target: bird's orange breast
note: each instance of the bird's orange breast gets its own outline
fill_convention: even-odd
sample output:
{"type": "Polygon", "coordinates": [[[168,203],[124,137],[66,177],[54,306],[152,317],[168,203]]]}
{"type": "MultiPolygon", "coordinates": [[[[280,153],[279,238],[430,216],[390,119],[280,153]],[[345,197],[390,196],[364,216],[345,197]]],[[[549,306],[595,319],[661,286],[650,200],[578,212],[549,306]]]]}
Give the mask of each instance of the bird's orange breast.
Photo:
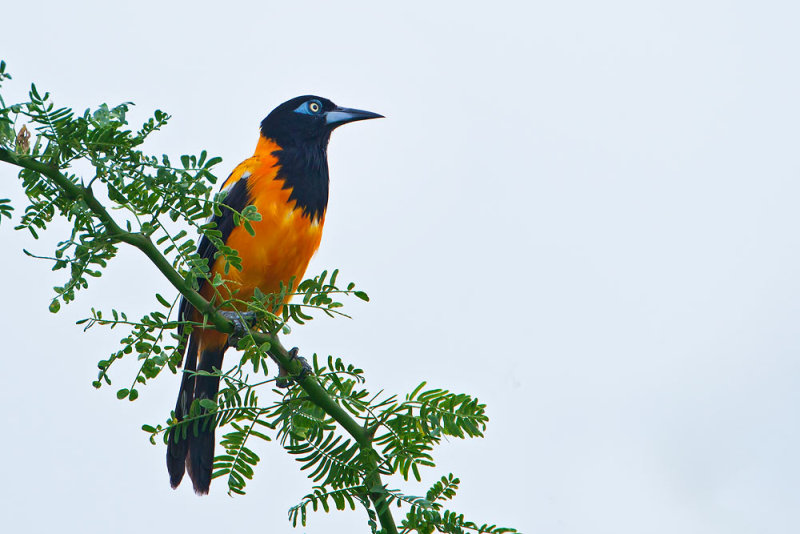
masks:
{"type": "Polygon", "coordinates": [[[286,284],[294,277],[295,285],[301,281],[310,260],[320,245],[325,213],[313,219],[296,206],[296,202],[290,199],[291,189],[284,189],[284,181],[276,178],[280,169],[278,161],[274,153],[281,148],[270,140],[261,138],[254,156],[242,162],[232,174],[229,181],[246,177],[250,203],[258,209],[262,219],[251,223],[255,233],[254,237],[241,226],[235,227],[228,238],[227,245],[237,250],[242,261],[242,271],[230,267],[228,273],[224,272],[225,259],[221,257],[216,260],[212,269],[212,278],[217,272],[221,274],[229,291],[238,292],[236,299],[248,300],[256,287],[266,294],[279,291],[281,283],[286,284]]]}

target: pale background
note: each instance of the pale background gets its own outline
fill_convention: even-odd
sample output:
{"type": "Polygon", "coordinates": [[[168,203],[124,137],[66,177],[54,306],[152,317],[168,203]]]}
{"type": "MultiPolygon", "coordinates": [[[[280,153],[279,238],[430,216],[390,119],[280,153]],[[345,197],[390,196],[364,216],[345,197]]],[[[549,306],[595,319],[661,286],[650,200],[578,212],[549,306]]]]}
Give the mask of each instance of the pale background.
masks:
{"type": "MultiPolygon", "coordinates": [[[[420,381],[474,394],[487,403],[491,420],[485,440],[453,441],[438,450],[439,467],[425,473],[425,482],[453,470],[464,482],[453,507],[476,519],[543,533],[785,533],[800,529],[800,359],[800,160],[800,4],[793,2],[669,1],[657,2],[266,2],[5,2],[0,10],[0,51],[15,78],[3,92],[21,98],[32,80],[75,109],[133,100],[136,123],[158,107],[175,115],[171,125],[146,148],[175,155],[204,148],[224,157],[220,175],[253,152],[259,122],[275,105],[298,94],[317,93],[343,105],[381,112],[388,119],[347,126],[334,133],[330,149],[332,189],[324,242],[310,270],[337,266],[372,295],[372,304],[350,306],[356,320],[317,321],[287,340],[309,353],[338,354],[366,369],[371,386],[404,394],[420,381]]],[[[122,332],[82,331],[72,323],[94,305],[140,314],[154,303],[153,293],[175,294],[142,256],[126,248],[105,276],[56,317],[46,311],[52,288],[63,276],[22,255],[21,247],[47,253],[46,243],[34,243],[2,221],[2,321],[0,530],[7,532],[215,532],[237,521],[251,532],[290,532],[285,513],[310,487],[293,461],[276,446],[258,446],[263,461],[246,497],[231,499],[217,486],[207,498],[195,498],[187,483],[174,492],[168,487],[163,446],[151,447],[139,426],[163,421],[173,405],[179,378],[165,373],[133,403],[115,400],[115,388],[128,386],[134,361],[114,369],[115,387],[92,390],[96,361],[115,349],[122,332]]],[[[359,512],[312,515],[305,532],[365,532],[365,515],[359,512]]],[[[0,196],[22,197],[11,168],[1,166],[0,196]]]]}

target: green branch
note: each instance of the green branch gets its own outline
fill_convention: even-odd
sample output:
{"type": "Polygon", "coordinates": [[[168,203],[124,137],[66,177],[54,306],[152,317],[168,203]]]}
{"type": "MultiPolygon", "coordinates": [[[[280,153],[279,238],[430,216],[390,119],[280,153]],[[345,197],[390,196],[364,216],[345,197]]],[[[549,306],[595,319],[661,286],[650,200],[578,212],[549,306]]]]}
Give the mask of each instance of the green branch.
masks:
{"type": "MultiPolygon", "coordinates": [[[[235,325],[223,316],[182,277],[146,235],[123,230],[94,195],[91,188],[76,184],[55,167],[0,147],[0,160],[35,172],[47,177],[71,200],[84,202],[99,221],[103,224],[112,240],[129,244],[143,252],[176,289],[222,333],[232,333],[235,325]]],[[[387,493],[378,471],[378,454],[372,446],[372,436],[336,402],[312,375],[301,376],[302,366],[298,360],[292,358],[276,336],[263,333],[252,333],[253,339],[258,345],[269,344],[268,352],[292,376],[312,401],[344,428],[357,442],[363,455],[368,472],[364,482],[383,529],[389,534],[397,534],[397,528],[386,498],[387,493]]]]}

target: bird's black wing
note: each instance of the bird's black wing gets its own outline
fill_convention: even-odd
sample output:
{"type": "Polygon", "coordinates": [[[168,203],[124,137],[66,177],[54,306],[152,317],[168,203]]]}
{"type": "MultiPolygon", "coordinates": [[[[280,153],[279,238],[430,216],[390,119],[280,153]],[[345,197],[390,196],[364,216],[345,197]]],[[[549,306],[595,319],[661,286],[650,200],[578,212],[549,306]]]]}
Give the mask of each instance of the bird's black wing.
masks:
{"type": "MultiPolygon", "coordinates": [[[[241,178],[229,186],[226,197],[222,200],[221,213],[213,216],[210,222],[216,223],[216,229],[221,233],[220,241],[226,243],[235,226],[233,211],[241,212],[251,201],[248,191],[247,184],[249,173],[245,172],[241,178]]],[[[218,249],[207,237],[203,236],[198,247],[198,254],[202,260],[206,260],[209,270],[213,264],[218,249]]],[[[192,306],[184,296],[181,301],[179,308],[179,321],[190,321],[192,306]]],[[[183,334],[182,324],[178,329],[179,337],[183,334]]],[[[201,286],[206,282],[201,282],[201,286]]]]}

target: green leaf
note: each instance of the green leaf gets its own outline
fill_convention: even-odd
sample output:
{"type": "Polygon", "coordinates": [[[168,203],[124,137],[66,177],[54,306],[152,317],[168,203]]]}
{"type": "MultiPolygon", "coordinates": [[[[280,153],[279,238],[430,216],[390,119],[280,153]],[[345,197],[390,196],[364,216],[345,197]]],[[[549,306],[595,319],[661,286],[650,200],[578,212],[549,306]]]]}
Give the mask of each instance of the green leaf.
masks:
{"type": "Polygon", "coordinates": [[[250,222],[247,220],[243,220],[243,225],[245,229],[250,235],[254,237],[256,233],[250,222]]]}
{"type": "Polygon", "coordinates": [[[209,399],[201,399],[197,402],[199,402],[200,406],[208,410],[214,410],[218,407],[217,403],[213,400],[209,399]]]}

